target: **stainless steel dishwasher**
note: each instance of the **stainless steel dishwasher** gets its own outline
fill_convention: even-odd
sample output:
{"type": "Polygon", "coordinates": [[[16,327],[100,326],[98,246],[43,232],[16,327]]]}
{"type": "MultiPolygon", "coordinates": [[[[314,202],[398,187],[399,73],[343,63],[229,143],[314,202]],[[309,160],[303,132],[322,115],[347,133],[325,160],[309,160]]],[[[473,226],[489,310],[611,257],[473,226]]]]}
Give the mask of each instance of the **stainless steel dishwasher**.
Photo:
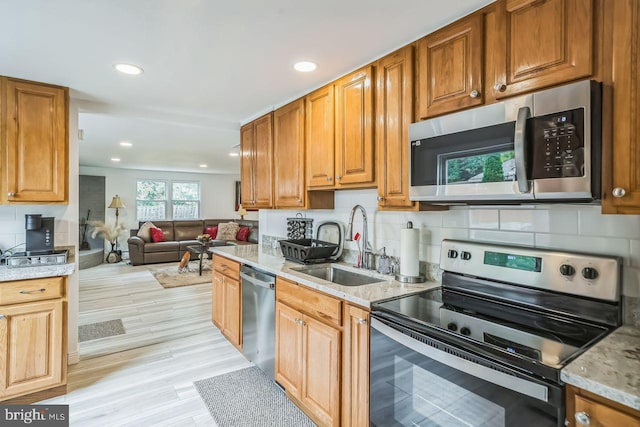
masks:
{"type": "Polygon", "coordinates": [[[256,365],[271,379],[275,379],[275,275],[247,266],[243,266],[240,273],[242,284],[242,347],[244,356],[256,365]]]}

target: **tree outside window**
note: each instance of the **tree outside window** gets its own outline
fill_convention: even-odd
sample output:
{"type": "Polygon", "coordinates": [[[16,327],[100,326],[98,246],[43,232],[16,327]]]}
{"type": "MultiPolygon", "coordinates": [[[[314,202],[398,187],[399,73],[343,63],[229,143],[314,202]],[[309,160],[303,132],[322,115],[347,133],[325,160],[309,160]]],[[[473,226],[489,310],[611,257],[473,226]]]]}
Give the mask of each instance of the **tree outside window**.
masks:
{"type": "Polygon", "coordinates": [[[172,215],[174,220],[187,219],[195,219],[199,218],[199,207],[200,201],[199,182],[172,182],[172,215]]]}
{"type": "Polygon", "coordinates": [[[139,221],[152,220],[162,220],[166,219],[167,195],[167,184],[165,181],[145,180],[138,180],[137,183],[136,203],[137,207],[137,217],[139,221]]]}

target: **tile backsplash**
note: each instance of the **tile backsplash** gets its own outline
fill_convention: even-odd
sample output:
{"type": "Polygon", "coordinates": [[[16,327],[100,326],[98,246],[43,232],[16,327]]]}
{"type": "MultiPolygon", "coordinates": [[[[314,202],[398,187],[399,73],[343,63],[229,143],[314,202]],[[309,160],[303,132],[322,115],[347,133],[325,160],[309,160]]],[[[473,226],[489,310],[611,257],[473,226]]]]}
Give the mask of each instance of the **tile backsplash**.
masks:
{"type": "MultiPolygon", "coordinates": [[[[388,255],[399,256],[400,245],[399,230],[405,227],[408,220],[421,230],[420,260],[427,263],[439,264],[441,241],[447,238],[480,241],[621,256],[624,260],[623,295],[635,299],[640,297],[640,215],[601,215],[599,205],[531,205],[483,207],[453,207],[447,211],[421,212],[382,212],[377,210],[377,190],[351,190],[335,192],[335,209],[302,211],[303,216],[314,218],[314,227],[322,220],[337,220],[347,224],[351,208],[356,204],[361,204],[367,211],[370,243],[377,251],[384,246],[388,255]]],[[[286,236],[286,218],[294,216],[298,211],[272,210],[260,210],[260,234],[271,236],[286,236]]],[[[362,220],[357,212],[354,223],[354,232],[362,230],[362,220]]],[[[356,242],[347,242],[346,249],[357,250],[356,242]]]]}
{"type": "Polygon", "coordinates": [[[56,246],[77,245],[78,233],[75,229],[77,222],[73,214],[77,216],[77,212],[70,212],[74,209],[66,205],[40,205],[6,206],[0,206],[0,249],[4,251],[13,247],[18,246],[13,251],[25,251],[24,245],[26,236],[25,227],[25,214],[41,214],[45,217],[55,217],[55,221],[54,226],[55,230],[54,241],[56,246]]]}

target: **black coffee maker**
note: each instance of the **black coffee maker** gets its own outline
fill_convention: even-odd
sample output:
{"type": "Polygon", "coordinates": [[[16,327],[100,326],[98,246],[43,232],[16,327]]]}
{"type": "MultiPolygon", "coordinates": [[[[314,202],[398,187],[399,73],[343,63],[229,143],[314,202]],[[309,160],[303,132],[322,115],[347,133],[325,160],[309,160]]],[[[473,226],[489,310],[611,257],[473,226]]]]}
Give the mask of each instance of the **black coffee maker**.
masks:
{"type": "Polygon", "coordinates": [[[26,252],[28,255],[39,254],[48,254],[53,253],[54,245],[54,217],[44,217],[40,214],[27,214],[25,217],[26,241],[26,252]]]}

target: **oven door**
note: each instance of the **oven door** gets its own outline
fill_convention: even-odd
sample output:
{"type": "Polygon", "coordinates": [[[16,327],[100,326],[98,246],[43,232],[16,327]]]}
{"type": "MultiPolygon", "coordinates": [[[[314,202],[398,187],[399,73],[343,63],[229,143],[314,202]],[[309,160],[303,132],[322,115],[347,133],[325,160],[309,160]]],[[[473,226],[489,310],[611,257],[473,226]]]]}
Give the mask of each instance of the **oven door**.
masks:
{"type": "Polygon", "coordinates": [[[370,388],[370,421],[372,426],[386,427],[395,426],[468,426],[506,427],[515,426],[558,427],[564,425],[563,391],[559,385],[547,383],[539,379],[526,376],[430,337],[405,329],[401,326],[372,315],[371,325],[370,388]]]}
{"type": "Polygon", "coordinates": [[[534,199],[528,174],[528,161],[530,149],[527,143],[526,126],[533,109],[532,96],[529,95],[432,119],[410,125],[409,129],[410,145],[410,200],[447,203],[466,202],[524,202],[534,199]]]}

